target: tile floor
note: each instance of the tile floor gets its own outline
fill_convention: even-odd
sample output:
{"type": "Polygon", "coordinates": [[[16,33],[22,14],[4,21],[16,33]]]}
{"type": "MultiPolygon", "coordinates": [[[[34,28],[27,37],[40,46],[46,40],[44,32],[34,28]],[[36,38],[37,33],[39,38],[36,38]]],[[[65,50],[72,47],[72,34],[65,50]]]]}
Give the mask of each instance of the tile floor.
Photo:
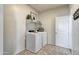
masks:
{"type": "Polygon", "coordinates": [[[25,50],[17,54],[18,55],[71,55],[71,50],[66,48],[56,46],[50,45],[49,44],[45,46],[40,50],[36,53],[31,52],[27,50],[25,50]]]}

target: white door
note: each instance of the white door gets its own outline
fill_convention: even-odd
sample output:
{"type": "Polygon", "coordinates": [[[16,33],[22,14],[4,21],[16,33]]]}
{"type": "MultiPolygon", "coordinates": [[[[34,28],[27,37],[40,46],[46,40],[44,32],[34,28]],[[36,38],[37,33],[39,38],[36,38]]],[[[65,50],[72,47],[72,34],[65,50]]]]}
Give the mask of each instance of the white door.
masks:
{"type": "Polygon", "coordinates": [[[56,17],[56,28],[55,26],[56,32],[56,45],[62,47],[69,48],[69,36],[68,38],[69,34],[68,31],[69,33],[69,17],[67,16],[59,16],[61,17],[56,17]]]}

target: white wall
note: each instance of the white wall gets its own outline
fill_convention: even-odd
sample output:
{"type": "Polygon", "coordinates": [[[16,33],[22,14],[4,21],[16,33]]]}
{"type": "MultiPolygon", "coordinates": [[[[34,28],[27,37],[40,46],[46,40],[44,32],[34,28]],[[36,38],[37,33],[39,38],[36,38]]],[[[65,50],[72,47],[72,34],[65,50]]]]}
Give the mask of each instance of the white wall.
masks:
{"type": "Polygon", "coordinates": [[[72,24],[72,44],[73,54],[79,54],[79,19],[78,19],[74,21],[73,18],[73,14],[76,10],[77,9],[79,8],[79,5],[75,4],[71,5],[70,6],[71,12],[72,24]]]}
{"type": "Polygon", "coordinates": [[[27,16],[27,14],[29,14],[30,13],[30,11],[32,11],[35,12],[36,14],[37,12],[36,13],[35,10],[28,6],[28,5],[5,5],[5,30],[4,30],[4,34],[5,34],[5,40],[4,41],[5,43],[4,43],[4,52],[5,52],[5,54],[7,53],[7,54],[15,54],[25,49],[25,30],[26,30],[26,16],[27,16]],[[8,53],[7,52],[8,52],[8,53]]]}
{"type": "Polygon", "coordinates": [[[4,8],[4,46],[3,44],[4,50],[4,54],[13,54],[15,50],[16,45],[15,47],[16,44],[16,40],[15,42],[16,38],[16,21],[14,17],[14,11],[13,7],[12,7],[9,5],[5,5],[4,8]]]}
{"type": "Polygon", "coordinates": [[[69,6],[64,6],[57,8],[44,11],[40,13],[39,14],[39,18],[42,23],[45,30],[48,34],[48,44],[52,44],[55,45],[55,18],[56,16],[69,15],[69,6]]]}
{"type": "Polygon", "coordinates": [[[3,53],[3,5],[0,5],[0,55],[4,54],[3,53]]]}

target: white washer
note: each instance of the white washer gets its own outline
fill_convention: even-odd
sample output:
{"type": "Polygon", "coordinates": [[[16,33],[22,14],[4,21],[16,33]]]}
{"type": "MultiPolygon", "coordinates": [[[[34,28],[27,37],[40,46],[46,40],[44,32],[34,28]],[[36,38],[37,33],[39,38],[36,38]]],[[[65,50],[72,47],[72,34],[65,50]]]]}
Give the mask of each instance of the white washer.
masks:
{"type": "Polygon", "coordinates": [[[27,32],[26,39],[26,49],[30,51],[35,53],[41,49],[41,48],[47,44],[47,32],[35,32],[37,33],[31,32],[27,32]]]}
{"type": "Polygon", "coordinates": [[[31,32],[33,33],[29,32],[27,33],[26,44],[26,49],[30,51],[35,53],[41,49],[42,47],[42,41],[41,36],[37,33],[35,33],[31,32]]]}

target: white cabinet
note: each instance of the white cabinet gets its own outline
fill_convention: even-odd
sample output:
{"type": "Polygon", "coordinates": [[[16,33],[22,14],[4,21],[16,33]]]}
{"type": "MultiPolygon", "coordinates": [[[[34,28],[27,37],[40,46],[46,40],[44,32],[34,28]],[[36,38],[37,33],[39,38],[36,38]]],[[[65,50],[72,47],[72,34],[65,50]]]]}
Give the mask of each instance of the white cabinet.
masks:
{"type": "Polygon", "coordinates": [[[27,34],[26,43],[26,49],[30,51],[35,53],[40,50],[43,46],[47,44],[47,33],[45,32],[46,33],[41,32],[33,33],[28,32],[27,34]]]}

